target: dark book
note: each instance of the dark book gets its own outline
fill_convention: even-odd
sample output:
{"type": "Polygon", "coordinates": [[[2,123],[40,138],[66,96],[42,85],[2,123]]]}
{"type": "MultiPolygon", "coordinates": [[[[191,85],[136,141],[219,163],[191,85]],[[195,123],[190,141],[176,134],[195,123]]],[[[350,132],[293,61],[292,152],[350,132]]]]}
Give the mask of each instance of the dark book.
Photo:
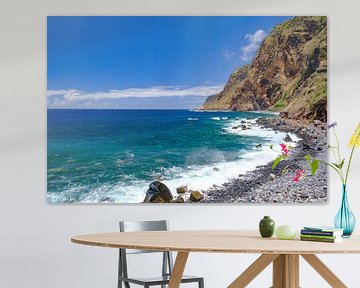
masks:
{"type": "Polygon", "coordinates": [[[344,233],[343,232],[342,230],[332,231],[324,231],[312,230],[302,229],[301,232],[301,234],[306,235],[310,235],[327,236],[340,236],[344,233]]]}

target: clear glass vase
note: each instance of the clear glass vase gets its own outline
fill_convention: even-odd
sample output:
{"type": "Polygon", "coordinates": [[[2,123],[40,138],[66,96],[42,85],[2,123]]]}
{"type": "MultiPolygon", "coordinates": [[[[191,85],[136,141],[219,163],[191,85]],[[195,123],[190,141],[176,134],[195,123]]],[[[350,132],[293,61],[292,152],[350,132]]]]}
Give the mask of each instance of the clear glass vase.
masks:
{"type": "Polygon", "coordinates": [[[356,220],[354,215],[351,210],[348,203],[347,190],[347,189],[346,185],[343,185],[342,190],[342,199],[341,206],[335,218],[334,223],[334,224],[336,228],[341,228],[344,230],[343,233],[343,237],[347,237],[346,238],[351,236],[354,230],[356,224],[356,220]]]}

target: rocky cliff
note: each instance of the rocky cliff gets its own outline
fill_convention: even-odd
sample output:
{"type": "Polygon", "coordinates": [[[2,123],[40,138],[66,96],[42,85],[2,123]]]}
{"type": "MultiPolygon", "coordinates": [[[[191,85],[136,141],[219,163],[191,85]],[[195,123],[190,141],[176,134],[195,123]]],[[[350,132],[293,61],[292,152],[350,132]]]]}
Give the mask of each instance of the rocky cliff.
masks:
{"type": "Polygon", "coordinates": [[[208,97],[201,109],[210,110],[252,111],[267,110],[286,112],[290,117],[297,118],[317,119],[326,122],[327,114],[327,22],[326,17],[295,17],[275,27],[264,40],[251,64],[243,66],[232,73],[222,92],[208,97]]]}

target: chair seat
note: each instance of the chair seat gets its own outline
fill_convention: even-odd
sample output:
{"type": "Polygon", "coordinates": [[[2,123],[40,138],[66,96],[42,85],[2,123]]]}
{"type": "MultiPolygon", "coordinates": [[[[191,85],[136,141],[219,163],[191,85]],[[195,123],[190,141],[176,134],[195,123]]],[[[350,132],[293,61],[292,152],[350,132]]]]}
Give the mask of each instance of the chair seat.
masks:
{"type": "MultiPolygon", "coordinates": [[[[122,281],[136,284],[141,285],[147,284],[154,285],[168,284],[170,280],[170,276],[165,276],[161,277],[157,277],[141,278],[131,277],[133,278],[119,277],[119,280],[123,280],[122,281]]],[[[198,277],[192,276],[183,275],[182,280],[181,278],[181,283],[186,283],[200,281],[201,278],[202,280],[202,277],[198,277]]]]}

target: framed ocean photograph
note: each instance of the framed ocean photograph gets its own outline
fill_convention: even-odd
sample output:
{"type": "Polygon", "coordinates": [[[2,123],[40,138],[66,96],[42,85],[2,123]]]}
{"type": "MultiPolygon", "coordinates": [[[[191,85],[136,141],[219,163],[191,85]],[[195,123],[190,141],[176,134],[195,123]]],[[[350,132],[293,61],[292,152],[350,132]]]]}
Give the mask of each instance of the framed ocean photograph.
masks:
{"type": "Polygon", "coordinates": [[[198,203],[323,203],[327,201],[327,168],[321,164],[327,157],[327,18],[321,16],[48,16],[47,22],[47,203],[198,203]]]}

